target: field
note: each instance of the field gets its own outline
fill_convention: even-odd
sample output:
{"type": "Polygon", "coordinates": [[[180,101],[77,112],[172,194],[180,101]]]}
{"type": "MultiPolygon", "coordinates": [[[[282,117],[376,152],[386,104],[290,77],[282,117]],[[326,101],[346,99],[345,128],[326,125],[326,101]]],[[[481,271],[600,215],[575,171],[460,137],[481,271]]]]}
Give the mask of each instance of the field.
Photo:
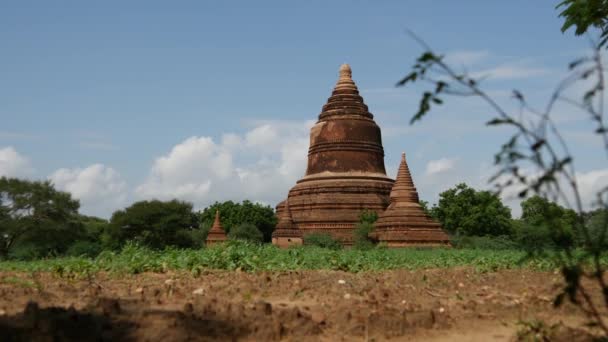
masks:
{"type": "Polygon", "coordinates": [[[526,331],[528,339],[541,331],[557,340],[585,340],[589,336],[580,330],[585,317],[570,303],[558,309],[553,308],[553,297],[563,287],[562,277],[550,259],[525,259],[525,252],[509,250],[496,251],[467,249],[331,250],[310,247],[282,250],[269,246],[230,243],[224,246],[200,250],[168,250],[155,252],[130,245],[118,253],[104,252],[97,259],[75,258],[51,259],[29,262],[0,262],[0,334],[11,340],[42,340],[44,334],[75,341],[96,340],[100,336],[107,340],[305,340],[426,340],[437,341],[460,340],[512,340],[526,331]]]}

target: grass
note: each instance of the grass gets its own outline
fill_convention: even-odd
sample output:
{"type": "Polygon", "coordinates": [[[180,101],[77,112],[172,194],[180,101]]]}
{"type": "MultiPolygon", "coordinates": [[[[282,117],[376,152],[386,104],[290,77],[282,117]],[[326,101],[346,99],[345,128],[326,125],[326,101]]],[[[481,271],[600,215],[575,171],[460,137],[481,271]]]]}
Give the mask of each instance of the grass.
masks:
{"type": "Polygon", "coordinates": [[[515,268],[531,268],[541,270],[551,270],[557,267],[550,258],[525,259],[525,252],[512,250],[448,249],[444,248],[424,249],[396,249],[376,248],[369,250],[358,250],[354,249],[334,250],[307,246],[283,250],[267,244],[261,245],[232,241],[225,244],[199,250],[187,249],[167,249],[160,252],[129,244],[118,252],[104,251],[94,259],[83,257],[69,257],[45,259],[33,261],[0,261],[0,271],[43,272],[53,272],[64,277],[75,277],[88,276],[100,272],[135,274],[145,272],[166,272],[172,270],[187,270],[198,276],[202,270],[209,269],[255,271],[313,270],[339,270],[351,272],[403,269],[448,268],[462,266],[470,266],[482,271],[515,268]]]}

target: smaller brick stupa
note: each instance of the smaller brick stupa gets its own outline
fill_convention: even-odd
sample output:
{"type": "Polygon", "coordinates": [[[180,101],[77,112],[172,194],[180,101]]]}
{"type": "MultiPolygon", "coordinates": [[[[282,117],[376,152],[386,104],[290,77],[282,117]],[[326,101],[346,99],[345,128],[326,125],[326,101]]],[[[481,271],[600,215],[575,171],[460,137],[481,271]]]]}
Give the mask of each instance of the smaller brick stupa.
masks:
{"type": "Polygon", "coordinates": [[[303,236],[301,231],[297,227],[294,223],[289,206],[288,199],[284,201],[284,205],[283,210],[279,213],[279,217],[278,222],[274,231],[272,235],[272,244],[284,248],[294,245],[303,245],[303,236]]]}
{"type": "Polygon", "coordinates": [[[405,157],[405,153],[403,153],[396,180],[390,193],[390,203],[386,210],[380,214],[374,225],[375,229],[370,235],[370,237],[390,247],[421,246],[449,246],[449,237],[442,229],[439,223],[435,221],[426,214],[419,203],[419,198],[410,173],[405,157]]]}
{"type": "Polygon", "coordinates": [[[216,210],[215,220],[207,236],[206,243],[207,247],[208,246],[216,244],[221,243],[227,240],[226,234],[221,224],[220,219],[219,210],[216,210]]]}

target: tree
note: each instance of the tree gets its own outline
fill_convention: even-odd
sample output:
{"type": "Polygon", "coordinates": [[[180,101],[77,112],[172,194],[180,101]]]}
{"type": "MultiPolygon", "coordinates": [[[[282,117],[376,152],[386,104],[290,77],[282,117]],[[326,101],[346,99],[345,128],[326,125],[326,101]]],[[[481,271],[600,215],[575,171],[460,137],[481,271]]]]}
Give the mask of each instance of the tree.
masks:
{"type": "Polygon", "coordinates": [[[242,240],[259,243],[263,241],[263,235],[256,226],[250,223],[244,223],[232,228],[228,236],[231,240],[242,240]]]}
{"type": "Polygon", "coordinates": [[[587,32],[591,26],[600,30],[601,34],[599,46],[603,46],[608,40],[608,0],[564,0],[557,5],[556,8],[565,8],[558,16],[566,18],[561,29],[563,33],[571,27],[576,26],[575,33],[577,35],[581,35],[587,32]]]}
{"type": "Polygon", "coordinates": [[[522,214],[521,219],[515,230],[516,238],[521,245],[530,251],[541,251],[547,248],[552,248],[570,245],[575,242],[578,222],[578,216],[573,210],[565,208],[557,204],[539,196],[533,196],[521,202],[522,214]]]}
{"type": "Polygon", "coordinates": [[[83,235],[67,249],[66,254],[72,256],[82,256],[95,257],[106,247],[111,247],[103,245],[107,240],[107,236],[109,229],[109,224],[108,220],[96,217],[83,215],[78,215],[77,219],[83,226],[83,235]]]}
{"type": "Polygon", "coordinates": [[[431,210],[432,216],[437,218],[442,224],[443,228],[451,234],[471,236],[483,236],[488,235],[492,236],[509,235],[511,232],[511,214],[510,209],[503,204],[498,196],[488,191],[477,191],[463,183],[461,183],[452,188],[441,193],[439,201],[431,210]]]}
{"type": "Polygon", "coordinates": [[[79,206],[79,202],[71,197],[69,193],[57,191],[49,181],[32,181],[1,177],[0,182],[0,257],[6,258],[10,254],[23,258],[31,258],[64,253],[68,246],[82,236],[83,228],[77,218],[79,206]]]}
{"type": "Polygon", "coordinates": [[[166,201],[153,200],[137,202],[123,210],[116,211],[111,217],[108,244],[114,247],[119,247],[127,241],[132,240],[150,248],[159,249],[169,246],[182,247],[194,247],[203,243],[200,241],[194,241],[192,234],[198,227],[197,217],[193,212],[191,203],[176,200],[166,201]]]}
{"type": "Polygon", "coordinates": [[[264,242],[270,242],[272,233],[277,223],[277,219],[273,209],[269,206],[265,206],[258,203],[253,203],[250,201],[246,200],[241,203],[236,203],[232,201],[221,202],[216,202],[210,206],[199,212],[200,222],[203,231],[205,231],[205,236],[214,221],[216,210],[219,210],[222,224],[227,234],[231,229],[244,223],[249,223],[254,225],[258,230],[262,232],[264,242]]]}

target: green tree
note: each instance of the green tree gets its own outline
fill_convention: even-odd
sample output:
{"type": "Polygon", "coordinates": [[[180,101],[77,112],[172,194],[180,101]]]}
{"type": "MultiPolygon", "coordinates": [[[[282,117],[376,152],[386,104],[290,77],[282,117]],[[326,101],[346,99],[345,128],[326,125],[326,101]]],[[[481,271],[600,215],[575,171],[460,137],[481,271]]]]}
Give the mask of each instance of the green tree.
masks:
{"type": "Polygon", "coordinates": [[[579,218],[575,211],[563,207],[557,204],[539,196],[533,196],[521,202],[522,213],[520,226],[516,231],[517,239],[521,245],[525,247],[529,250],[539,250],[544,248],[565,247],[570,246],[575,243],[577,227],[579,218]]]}
{"type": "Polygon", "coordinates": [[[432,216],[437,218],[442,224],[444,229],[450,233],[455,235],[478,236],[483,236],[488,235],[492,236],[509,235],[511,232],[511,210],[503,204],[498,196],[488,191],[477,191],[463,183],[461,183],[452,188],[441,193],[438,203],[431,210],[432,216]]]}
{"type": "Polygon", "coordinates": [[[79,202],[71,197],[69,193],[57,191],[49,181],[33,181],[2,177],[0,181],[0,256],[5,258],[10,255],[22,258],[31,258],[64,253],[68,246],[83,235],[83,228],[77,218],[79,206],[79,202]]]}
{"type": "Polygon", "coordinates": [[[83,256],[94,257],[100,253],[104,248],[104,241],[110,225],[108,220],[96,217],[83,215],[78,215],[77,219],[82,224],[84,232],[82,236],[70,246],[66,252],[67,255],[74,256],[83,256]]]}
{"type": "Polygon", "coordinates": [[[257,242],[259,243],[263,241],[263,235],[256,226],[250,223],[244,223],[232,228],[228,235],[229,239],[234,240],[244,240],[253,242],[257,242]]]}
{"type": "Polygon", "coordinates": [[[153,200],[136,202],[127,208],[113,213],[110,223],[107,245],[114,247],[120,247],[127,241],[132,240],[150,248],[159,249],[169,246],[182,247],[193,247],[202,245],[202,241],[194,241],[192,235],[198,227],[197,217],[193,212],[191,203],[176,200],[166,201],[153,200]]]}
{"type": "Polygon", "coordinates": [[[236,203],[232,201],[221,202],[216,202],[210,206],[199,212],[200,224],[205,236],[213,223],[215,216],[216,210],[219,210],[222,226],[228,234],[231,229],[244,223],[249,223],[254,225],[258,230],[262,232],[264,242],[270,242],[272,233],[277,223],[277,219],[273,210],[270,206],[266,206],[246,200],[241,203],[236,203]]]}

